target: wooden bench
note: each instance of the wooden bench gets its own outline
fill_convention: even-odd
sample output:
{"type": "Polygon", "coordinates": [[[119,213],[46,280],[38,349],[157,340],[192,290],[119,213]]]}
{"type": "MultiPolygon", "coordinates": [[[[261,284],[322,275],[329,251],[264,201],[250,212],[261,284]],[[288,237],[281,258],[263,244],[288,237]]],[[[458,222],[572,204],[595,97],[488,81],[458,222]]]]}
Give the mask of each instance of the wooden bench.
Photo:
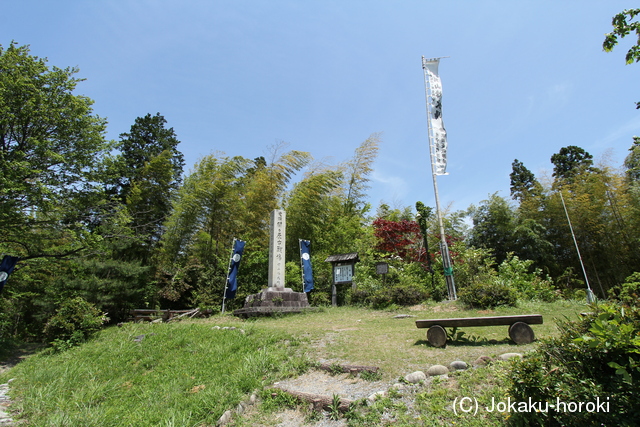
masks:
{"type": "Polygon", "coordinates": [[[430,344],[436,347],[441,347],[445,345],[447,337],[444,327],[465,327],[488,326],[509,325],[509,336],[516,344],[527,344],[533,342],[535,336],[530,324],[542,324],[543,320],[542,315],[535,314],[531,315],[507,316],[478,317],[462,318],[416,320],[416,328],[429,328],[427,332],[427,338],[430,344]]]}

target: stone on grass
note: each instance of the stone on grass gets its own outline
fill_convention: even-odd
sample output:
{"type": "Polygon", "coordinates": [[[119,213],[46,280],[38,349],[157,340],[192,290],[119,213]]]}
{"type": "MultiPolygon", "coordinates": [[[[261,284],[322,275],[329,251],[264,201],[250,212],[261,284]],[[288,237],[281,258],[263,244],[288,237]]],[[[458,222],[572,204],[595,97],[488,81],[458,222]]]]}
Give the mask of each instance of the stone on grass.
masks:
{"type": "Polygon", "coordinates": [[[499,361],[500,360],[504,361],[513,358],[518,358],[522,360],[522,354],[518,353],[505,353],[500,355],[497,357],[499,361]]]}
{"type": "Polygon", "coordinates": [[[465,370],[468,369],[468,366],[466,362],[462,361],[454,361],[450,363],[449,367],[451,371],[461,370],[465,370]]]}
{"type": "Polygon", "coordinates": [[[474,361],[472,365],[475,367],[480,366],[485,366],[492,362],[494,360],[490,357],[486,356],[480,356],[474,361]]]}
{"type": "Polygon", "coordinates": [[[231,420],[232,416],[232,412],[229,410],[228,410],[223,413],[223,414],[219,419],[217,423],[217,426],[222,426],[228,424],[231,420]]]}
{"type": "Polygon", "coordinates": [[[415,384],[420,382],[426,380],[426,376],[424,372],[421,371],[417,371],[406,375],[404,378],[405,381],[412,384],[415,384]]]}
{"type": "Polygon", "coordinates": [[[435,376],[447,374],[449,370],[446,366],[440,365],[434,365],[430,367],[429,367],[426,373],[430,376],[435,376]]]}
{"type": "Polygon", "coordinates": [[[374,402],[380,398],[382,398],[386,396],[386,392],[384,391],[377,391],[369,396],[367,399],[370,402],[374,402]]]}

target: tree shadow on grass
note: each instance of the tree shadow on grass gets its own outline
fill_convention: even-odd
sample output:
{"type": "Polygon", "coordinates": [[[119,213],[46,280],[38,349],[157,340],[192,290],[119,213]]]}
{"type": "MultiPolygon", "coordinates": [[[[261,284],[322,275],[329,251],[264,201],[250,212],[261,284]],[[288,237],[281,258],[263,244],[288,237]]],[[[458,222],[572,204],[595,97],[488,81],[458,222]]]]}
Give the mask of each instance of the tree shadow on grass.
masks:
{"type": "MultiPolygon", "coordinates": [[[[473,337],[468,338],[464,338],[455,340],[451,340],[447,339],[445,346],[441,348],[445,348],[448,346],[456,347],[467,346],[492,346],[505,345],[518,346],[511,339],[507,338],[500,340],[481,338],[473,337]]],[[[425,345],[429,347],[436,348],[430,344],[428,340],[418,340],[413,344],[416,346],[420,346],[425,345]]]]}
{"type": "Polygon", "coordinates": [[[0,374],[8,370],[29,356],[36,353],[45,347],[45,344],[35,343],[25,343],[3,342],[6,346],[5,347],[0,355],[0,374]]]}

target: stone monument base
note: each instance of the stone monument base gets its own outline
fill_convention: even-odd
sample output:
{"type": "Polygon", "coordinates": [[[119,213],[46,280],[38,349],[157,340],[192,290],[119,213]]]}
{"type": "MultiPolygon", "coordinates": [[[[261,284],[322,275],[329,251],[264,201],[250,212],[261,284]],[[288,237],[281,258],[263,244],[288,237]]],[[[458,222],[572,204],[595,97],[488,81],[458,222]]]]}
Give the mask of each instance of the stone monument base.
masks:
{"type": "Polygon", "coordinates": [[[311,309],[305,292],[295,292],[290,288],[286,288],[268,287],[259,293],[247,296],[244,307],[233,312],[234,315],[243,318],[259,316],[268,316],[277,313],[299,313],[311,309]]]}

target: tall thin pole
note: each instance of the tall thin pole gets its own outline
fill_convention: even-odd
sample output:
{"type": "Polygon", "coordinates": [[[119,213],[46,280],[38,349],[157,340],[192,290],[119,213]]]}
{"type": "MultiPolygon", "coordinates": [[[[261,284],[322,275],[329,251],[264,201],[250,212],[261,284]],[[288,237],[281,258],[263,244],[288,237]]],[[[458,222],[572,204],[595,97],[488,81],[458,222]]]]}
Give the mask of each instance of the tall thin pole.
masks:
{"type": "Polygon", "coordinates": [[[429,80],[425,63],[425,57],[422,56],[423,71],[424,75],[428,130],[429,145],[429,149],[433,182],[436,205],[436,213],[438,220],[441,241],[440,244],[446,283],[450,300],[456,300],[457,296],[449,250],[446,240],[446,235],[444,229],[442,214],[440,204],[435,163],[436,159],[432,125],[431,120],[432,115],[430,97],[431,99],[431,85],[429,80]]]}
{"type": "Polygon", "coordinates": [[[572,225],[561,190],[559,192],[563,206],[567,219],[575,246],[583,272],[587,287],[587,303],[593,303],[595,299],[589,283],[588,277],[586,271],[581,255],[574,232],[572,225]]]}
{"type": "Polygon", "coordinates": [[[227,274],[223,296],[222,309],[221,314],[224,314],[225,310],[226,290],[227,292],[229,281],[229,277],[231,270],[231,265],[233,258],[236,239],[235,237],[233,240],[232,246],[231,255],[229,259],[229,263],[227,271],[227,274]]]}

